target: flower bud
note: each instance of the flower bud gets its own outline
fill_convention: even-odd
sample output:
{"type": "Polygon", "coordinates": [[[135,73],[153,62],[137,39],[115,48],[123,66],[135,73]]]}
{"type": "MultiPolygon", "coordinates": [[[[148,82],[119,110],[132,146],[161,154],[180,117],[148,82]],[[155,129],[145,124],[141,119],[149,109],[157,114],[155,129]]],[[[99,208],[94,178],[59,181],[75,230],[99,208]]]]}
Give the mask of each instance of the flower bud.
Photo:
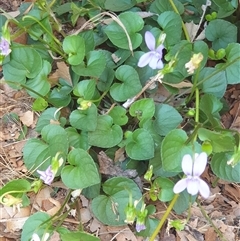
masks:
{"type": "Polygon", "coordinates": [[[225,57],[226,53],[225,49],[222,48],[218,50],[216,54],[216,58],[219,60],[225,57]]]}
{"type": "Polygon", "coordinates": [[[211,142],[206,140],[206,141],[203,142],[202,147],[202,151],[207,153],[207,155],[210,155],[212,152],[212,148],[213,150],[211,142]]]}

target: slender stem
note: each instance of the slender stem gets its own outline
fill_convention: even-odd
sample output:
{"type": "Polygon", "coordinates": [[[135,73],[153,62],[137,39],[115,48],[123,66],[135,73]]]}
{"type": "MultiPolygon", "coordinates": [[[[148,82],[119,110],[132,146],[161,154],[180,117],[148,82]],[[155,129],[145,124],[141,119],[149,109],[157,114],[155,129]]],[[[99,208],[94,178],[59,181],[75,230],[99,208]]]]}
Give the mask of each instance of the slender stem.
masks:
{"type": "Polygon", "coordinates": [[[167,219],[171,211],[177,200],[179,196],[179,194],[175,194],[175,195],[172,200],[163,216],[158,225],[149,239],[149,241],[154,241],[155,238],[161,229],[163,225],[167,219]]]}
{"type": "Polygon", "coordinates": [[[196,88],[195,93],[195,120],[196,126],[198,124],[199,120],[199,106],[200,102],[199,97],[199,90],[200,89],[196,88]]]}
{"type": "MultiPolygon", "coordinates": [[[[187,30],[185,25],[183,21],[181,21],[182,27],[183,30],[186,38],[190,43],[190,38],[187,30]]],[[[174,3],[173,0],[169,0],[170,3],[173,9],[176,13],[180,15],[177,8],[174,3]]]]}
{"type": "Polygon", "coordinates": [[[207,221],[211,224],[215,231],[219,236],[220,240],[224,241],[228,241],[227,240],[223,235],[219,229],[215,226],[211,219],[207,214],[201,205],[199,201],[200,200],[196,200],[197,203],[199,207],[201,212],[207,221]]]}

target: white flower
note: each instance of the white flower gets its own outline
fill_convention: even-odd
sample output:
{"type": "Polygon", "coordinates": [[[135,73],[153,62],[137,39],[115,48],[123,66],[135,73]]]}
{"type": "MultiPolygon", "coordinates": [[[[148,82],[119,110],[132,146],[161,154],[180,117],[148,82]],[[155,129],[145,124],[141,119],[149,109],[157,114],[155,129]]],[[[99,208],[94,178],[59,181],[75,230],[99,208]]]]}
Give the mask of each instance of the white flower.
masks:
{"type": "Polygon", "coordinates": [[[32,237],[30,241],[47,241],[50,235],[49,233],[45,233],[42,238],[41,240],[39,236],[39,235],[35,233],[32,235],[32,237]]]}
{"type": "Polygon", "coordinates": [[[194,162],[192,159],[191,155],[187,154],[183,156],[182,163],[182,169],[184,173],[187,177],[181,180],[176,183],[173,189],[174,193],[179,193],[183,191],[183,190],[187,188],[188,193],[192,195],[196,195],[199,191],[204,198],[208,198],[210,194],[210,190],[209,187],[206,182],[201,179],[200,176],[204,171],[207,163],[207,155],[205,152],[201,152],[203,153],[197,154],[196,152],[194,162]]]}

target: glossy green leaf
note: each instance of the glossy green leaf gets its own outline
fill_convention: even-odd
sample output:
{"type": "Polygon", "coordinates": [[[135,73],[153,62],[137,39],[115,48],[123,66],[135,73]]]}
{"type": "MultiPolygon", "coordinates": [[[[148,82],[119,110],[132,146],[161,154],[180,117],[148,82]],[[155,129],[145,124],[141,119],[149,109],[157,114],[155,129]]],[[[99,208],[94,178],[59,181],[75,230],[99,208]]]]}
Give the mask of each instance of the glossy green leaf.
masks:
{"type": "MultiPolygon", "coordinates": [[[[172,11],[173,9],[171,4],[170,1],[154,0],[156,1],[153,1],[150,7],[150,12],[151,12],[159,14],[167,11],[172,11]]],[[[184,10],[184,6],[181,2],[177,0],[173,0],[174,3],[180,14],[183,14],[184,10]]]]}
{"type": "Polygon", "coordinates": [[[219,98],[223,97],[224,94],[226,90],[227,84],[226,75],[224,71],[218,72],[217,74],[211,75],[217,70],[214,68],[207,67],[203,69],[202,69],[200,73],[198,78],[200,81],[206,78],[208,79],[205,81],[200,85],[202,87],[200,87],[204,93],[212,94],[219,98]],[[212,75],[212,77],[208,77],[212,75]]]}
{"type": "MultiPolygon", "coordinates": [[[[189,154],[191,155],[193,154],[193,150],[192,143],[185,144],[188,138],[188,137],[185,131],[179,129],[175,129],[168,133],[166,137],[163,140],[161,148],[161,154],[162,164],[165,171],[174,172],[180,172],[182,171],[181,162],[182,164],[182,159],[185,154],[189,154]]],[[[200,145],[195,144],[195,152],[197,153],[201,153],[201,149],[200,145]]]]}
{"type": "Polygon", "coordinates": [[[48,80],[48,76],[51,71],[51,65],[48,61],[44,60],[43,61],[43,65],[41,70],[36,77],[27,81],[26,86],[31,89],[38,93],[32,92],[31,90],[27,90],[27,91],[32,97],[37,98],[40,96],[37,93],[41,94],[43,96],[44,96],[49,92],[51,85],[49,81],[48,80]]]}
{"type": "Polygon", "coordinates": [[[64,52],[68,54],[68,58],[67,60],[70,65],[78,65],[82,62],[85,55],[85,43],[84,39],[80,36],[75,35],[72,35],[65,37],[63,41],[63,48],[64,52]]]}
{"type": "Polygon", "coordinates": [[[125,224],[124,220],[126,219],[124,210],[128,206],[130,192],[134,200],[140,200],[141,196],[141,192],[138,187],[136,183],[132,180],[128,178],[122,177],[115,177],[106,181],[103,185],[103,190],[106,195],[100,195],[93,199],[91,207],[94,214],[98,220],[107,225],[111,225],[117,226],[125,224]]]}
{"type": "Polygon", "coordinates": [[[134,117],[136,117],[140,120],[144,119],[148,119],[152,118],[155,112],[155,105],[153,99],[147,98],[143,98],[145,99],[138,100],[131,105],[129,111],[130,115],[134,117]]]}
{"type": "Polygon", "coordinates": [[[156,106],[155,115],[154,113],[155,118],[154,122],[154,126],[156,130],[159,135],[166,136],[170,131],[174,129],[182,122],[182,118],[181,116],[176,109],[169,105],[165,104],[157,104],[156,106]]]}
{"type": "Polygon", "coordinates": [[[138,129],[134,131],[131,138],[131,141],[128,142],[126,146],[126,152],[129,157],[136,160],[147,160],[153,157],[154,155],[154,141],[151,135],[147,130],[143,129],[138,129]]]}
{"type": "Polygon", "coordinates": [[[89,132],[89,144],[95,146],[105,148],[109,148],[115,146],[120,143],[121,139],[122,141],[123,133],[121,128],[119,125],[113,124],[113,119],[108,115],[101,115],[103,116],[98,116],[97,122],[97,126],[95,130],[96,131],[93,131],[89,132]]]}
{"type": "MultiPolygon", "coordinates": [[[[140,45],[142,41],[142,37],[138,32],[143,28],[144,24],[143,20],[142,19],[139,15],[133,12],[125,12],[118,15],[119,19],[126,30],[130,38],[131,42],[132,48],[135,49],[140,45]]],[[[117,22],[113,21],[112,23],[108,25],[105,29],[105,32],[112,43],[118,47],[123,49],[127,49],[131,50],[127,36],[122,26],[120,26],[117,22]]]]}
{"type": "Polygon", "coordinates": [[[44,234],[46,229],[49,224],[49,223],[45,222],[50,219],[51,216],[45,212],[39,212],[32,214],[26,221],[23,226],[21,236],[21,241],[27,241],[31,240],[32,236],[34,233],[38,234],[39,237],[42,237],[44,234]]]}
{"type": "Polygon", "coordinates": [[[111,86],[110,91],[111,96],[117,101],[125,101],[130,98],[135,96],[141,89],[142,87],[140,82],[139,77],[136,71],[133,67],[126,65],[122,65],[117,69],[115,74],[116,78],[122,82],[123,83],[115,83],[111,86]]]}
{"type": "Polygon", "coordinates": [[[82,97],[86,100],[91,100],[93,97],[95,93],[96,89],[96,81],[91,79],[87,80],[83,80],[79,82],[76,86],[73,91],[74,95],[81,97],[82,97]]]}
{"type": "Polygon", "coordinates": [[[226,132],[221,132],[223,133],[208,130],[208,129],[203,128],[199,128],[198,131],[198,136],[201,141],[208,141],[211,143],[213,150],[213,152],[217,153],[220,152],[233,151],[235,142],[234,137],[230,134],[226,132]]]}
{"type": "Polygon", "coordinates": [[[172,11],[167,11],[161,14],[160,15],[157,20],[158,23],[166,34],[166,38],[165,40],[166,46],[169,46],[177,43],[180,42],[181,38],[182,31],[181,22],[181,18],[179,15],[172,11]]]}
{"type": "MultiPolygon", "coordinates": [[[[28,140],[23,149],[23,154],[25,166],[26,166],[28,170],[34,170],[38,169],[42,170],[46,170],[51,163],[51,159],[59,152],[63,156],[65,156],[69,148],[67,134],[64,129],[60,126],[55,124],[50,124],[41,129],[42,140],[34,138],[28,140]]],[[[39,176],[39,174],[36,175],[39,176]]]]}
{"type": "Polygon", "coordinates": [[[95,51],[91,51],[86,55],[87,63],[82,63],[78,65],[72,66],[73,71],[80,76],[84,76],[99,77],[102,73],[104,69],[106,64],[106,60],[104,56],[101,52],[94,50],[95,51]]]}
{"type": "MultiPolygon", "coordinates": [[[[25,84],[26,80],[26,78],[35,78],[39,74],[43,67],[43,63],[42,59],[40,55],[37,51],[32,48],[24,47],[20,45],[13,45],[13,49],[10,56],[11,59],[7,64],[3,65],[3,71],[4,79],[16,82],[16,84],[25,84]]],[[[17,85],[11,84],[11,86],[19,88],[19,86],[17,85]]]]}
{"type": "Polygon", "coordinates": [[[98,170],[95,163],[92,158],[88,153],[87,151],[77,148],[79,149],[74,149],[70,151],[67,157],[68,163],[71,165],[67,165],[62,169],[61,176],[63,182],[68,188],[73,189],[82,189],[99,183],[100,181],[98,170]]]}
{"type": "Polygon", "coordinates": [[[97,108],[95,104],[92,104],[88,109],[84,110],[75,110],[71,112],[69,119],[72,126],[78,129],[86,131],[92,131],[96,130],[97,122],[97,108]]]}
{"type": "Polygon", "coordinates": [[[206,28],[205,32],[206,38],[210,41],[212,41],[212,47],[215,51],[221,48],[226,48],[228,44],[237,42],[237,27],[231,23],[227,21],[220,19],[216,19],[211,21],[210,21],[206,28]]]}
{"type": "Polygon", "coordinates": [[[126,114],[126,109],[120,106],[116,106],[109,112],[109,116],[111,116],[113,120],[113,123],[122,126],[120,125],[124,125],[128,122],[128,118],[126,114]]]}
{"type": "Polygon", "coordinates": [[[217,153],[213,155],[211,162],[211,168],[214,174],[221,179],[231,182],[235,182],[240,183],[240,163],[233,167],[227,163],[231,158],[233,153],[227,152],[223,152],[225,153],[217,153]]]}

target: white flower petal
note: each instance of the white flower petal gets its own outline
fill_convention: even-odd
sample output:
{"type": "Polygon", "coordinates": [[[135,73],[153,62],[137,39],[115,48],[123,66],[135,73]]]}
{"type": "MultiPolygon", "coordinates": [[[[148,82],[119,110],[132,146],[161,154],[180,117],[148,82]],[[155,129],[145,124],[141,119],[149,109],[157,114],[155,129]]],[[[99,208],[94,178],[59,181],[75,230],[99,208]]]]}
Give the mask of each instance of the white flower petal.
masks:
{"type": "Polygon", "coordinates": [[[146,31],[145,34],[145,41],[148,48],[152,51],[156,50],[155,49],[155,42],[156,44],[155,38],[151,32],[150,31],[146,31]]]}
{"type": "Polygon", "coordinates": [[[157,64],[157,69],[162,69],[164,66],[163,62],[160,60],[159,60],[157,64]]]}
{"type": "Polygon", "coordinates": [[[156,54],[153,54],[151,59],[149,63],[149,66],[153,69],[157,69],[158,59],[155,55],[156,54]]]}
{"type": "Polygon", "coordinates": [[[37,235],[39,234],[34,233],[32,236],[31,241],[41,241],[39,236],[37,235]]]}
{"type": "Polygon", "coordinates": [[[186,190],[187,184],[187,178],[183,178],[185,179],[182,179],[176,183],[173,189],[174,194],[175,193],[179,193],[183,191],[185,188],[186,190]]]}
{"type": "Polygon", "coordinates": [[[207,199],[210,195],[210,189],[207,183],[201,179],[199,177],[199,191],[203,198],[207,199]]]}
{"type": "Polygon", "coordinates": [[[204,152],[201,153],[196,157],[195,158],[193,166],[193,176],[199,176],[204,172],[207,162],[207,154],[204,152]]]}
{"type": "Polygon", "coordinates": [[[152,57],[152,53],[150,52],[146,52],[148,53],[143,54],[140,58],[138,62],[138,67],[143,67],[149,64],[150,61],[152,57]]]}
{"type": "Polygon", "coordinates": [[[185,174],[185,175],[190,176],[192,176],[193,163],[191,155],[187,154],[183,156],[182,163],[182,169],[185,174]]]}
{"type": "Polygon", "coordinates": [[[197,194],[199,190],[198,191],[199,185],[198,180],[196,179],[190,179],[192,180],[188,180],[187,186],[187,190],[189,194],[194,195],[196,195],[197,194]]]}
{"type": "Polygon", "coordinates": [[[164,45],[162,44],[158,46],[156,50],[156,52],[158,52],[162,57],[162,52],[164,48],[164,45]]]}

